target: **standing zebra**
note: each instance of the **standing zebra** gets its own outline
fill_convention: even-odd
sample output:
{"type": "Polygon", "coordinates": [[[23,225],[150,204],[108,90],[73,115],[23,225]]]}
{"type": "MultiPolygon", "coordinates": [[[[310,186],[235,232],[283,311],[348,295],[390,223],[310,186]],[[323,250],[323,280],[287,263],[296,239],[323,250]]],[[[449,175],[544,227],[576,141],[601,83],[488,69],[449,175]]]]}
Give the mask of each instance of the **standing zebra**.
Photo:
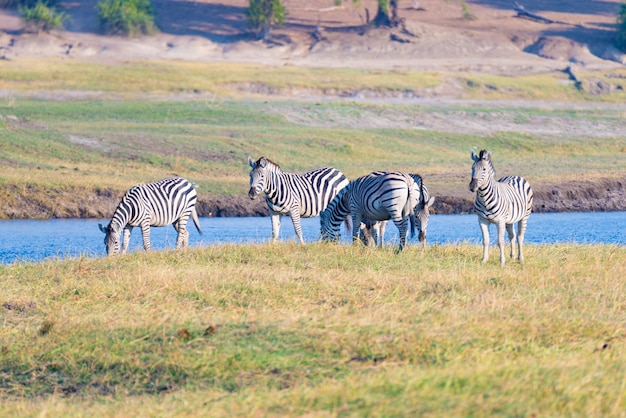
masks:
{"type": "Polygon", "coordinates": [[[478,157],[472,149],[471,156],[474,162],[472,168],[472,177],[469,187],[470,191],[476,192],[474,208],[478,216],[479,224],[482,232],[483,244],[483,255],[482,262],[486,262],[488,258],[489,236],[489,226],[491,222],[497,225],[498,233],[498,244],[500,252],[500,265],[505,266],[504,243],[504,232],[505,226],[511,243],[511,257],[514,257],[515,235],[514,224],[518,222],[518,260],[523,263],[523,243],[527,220],[531,213],[533,200],[533,192],[529,184],[523,177],[515,176],[507,176],[495,182],[495,169],[491,160],[491,152],[481,150],[478,157]]]}
{"type": "Polygon", "coordinates": [[[304,243],[302,235],[300,218],[315,217],[328,206],[329,202],[348,184],[347,178],[339,170],[329,167],[318,168],[301,174],[283,172],[279,165],[266,158],[262,157],[255,162],[250,156],[247,161],[251,167],[249,197],[254,200],[262,191],[266,194],[266,201],[271,213],[272,233],[272,241],[276,241],[279,235],[280,227],[280,219],[284,214],[291,217],[295,232],[300,242],[304,243]]]}
{"type": "Polygon", "coordinates": [[[195,205],[197,198],[197,194],[193,184],[181,177],[174,177],[147,184],[140,184],[133,187],[124,194],[109,223],[106,227],[99,223],[100,230],[106,234],[104,241],[108,255],[120,253],[120,235],[124,232],[123,243],[121,249],[122,254],[126,253],[132,229],[136,226],[141,226],[144,250],[150,251],[150,226],[160,226],[173,225],[178,234],[176,248],[185,248],[188,244],[188,232],[186,228],[189,217],[193,219],[197,229],[201,233],[195,205]]]}
{"type": "MultiPolygon", "coordinates": [[[[424,184],[421,176],[417,174],[409,174],[417,184],[420,191],[420,195],[417,207],[415,209],[415,223],[419,233],[418,237],[424,249],[426,245],[426,234],[430,212],[430,208],[433,204],[435,199],[434,196],[430,196],[427,188],[424,184]]],[[[384,235],[387,221],[372,221],[366,218],[361,226],[363,238],[367,246],[371,240],[372,241],[382,247],[384,240],[384,235]]]]}
{"type": "Polygon", "coordinates": [[[414,215],[414,210],[418,203],[420,191],[412,177],[407,174],[399,172],[374,172],[353,181],[330,203],[328,207],[321,215],[321,231],[323,240],[338,239],[340,226],[347,215],[351,214],[353,227],[352,234],[353,242],[357,240],[359,235],[359,225],[365,219],[372,221],[383,221],[391,219],[398,229],[400,241],[399,250],[403,249],[406,242],[407,230],[410,222],[411,235],[414,235],[415,220],[414,215]]]}

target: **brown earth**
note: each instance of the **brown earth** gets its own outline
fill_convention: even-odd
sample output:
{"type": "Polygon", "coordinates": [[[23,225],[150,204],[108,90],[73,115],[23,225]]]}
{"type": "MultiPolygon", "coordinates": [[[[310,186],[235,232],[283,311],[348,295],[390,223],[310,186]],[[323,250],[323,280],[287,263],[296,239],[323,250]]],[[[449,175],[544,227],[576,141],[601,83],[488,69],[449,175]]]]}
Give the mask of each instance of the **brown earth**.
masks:
{"type": "MultiPolygon", "coordinates": [[[[612,47],[616,15],[622,0],[519,0],[526,10],[554,21],[549,23],[520,17],[513,9],[514,2],[509,0],[400,0],[399,5],[400,26],[392,28],[375,28],[370,22],[376,10],[376,0],[362,0],[357,8],[350,0],[337,7],[334,0],[285,0],[288,16],[286,24],[272,32],[271,39],[265,42],[255,40],[246,28],[245,15],[248,0],[154,0],[160,34],[132,39],[102,36],[94,10],[97,0],[60,1],[60,6],[70,17],[65,30],[44,34],[26,33],[15,11],[0,9],[0,58],[9,59],[28,57],[58,57],[115,64],[136,60],[180,60],[206,62],[222,61],[337,68],[434,70],[456,73],[486,73],[510,75],[563,71],[572,66],[588,70],[606,70],[622,68],[626,58],[612,47]]],[[[623,179],[602,179],[584,183],[571,183],[535,186],[535,211],[589,211],[626,210],[626,193],[623,179]]],[[[13,218],[39,217],[107,217],[120,199],[110,191],[88,196],[64,196],[70,192],[56,191],[53,201],[72,201],[65,205],[51,205],[35,199],[25,190],[1,190],[12,195],[19,204],[0,203],[0,217],[13,218]]],[[[206,216],[266,215],[268,211],[263,200],[251,201],[243,194],[239,196],[200,195],[199,212],[206,216]]],[[[488,121],[476,121],[470,116],[456,114],[452,125],[449,118],[431,112],[420,119],[424,129],[485,133],[491,130],[521,129],[519,124],[508,123],[506,116],[488,121]]],[[[454,104],[462,91],[452,81],[437,89],[417,92],[408,97],[389,97],[372,92],[350,94],[360,100],[400,102],[437,100],[438,105],[454,104]]],[[[551,119],[548,123],[530,123],[525,126],[529,133],[565,134],[572,129],[593,129],[593,136],[604,137],[626,132],[623,120],[611,126],[575,127],[551,119]]],[[[472,195],[468,193],[456,196],[439,196],[434,209],[436,213],[465,213],[472,210],[472,195]]],[[[317,99],[320,92],[279,91],[266,93],[317,99]]],[[[541,103],[551,108],[560,107],[616,106],[596,103],[541,103]]],[[[490,107],[537,106],[536,102],[490,102],[490,107]]],[[[233,88],[257,94],[264,92],[254,85],[241,85],[233,88]]],[[[391,121],[377,117],[360,119],[383,126],[391,121]]],[[[300,121],[317,125],[323,121],[300,121]]],[[[343,92],[331,93],[341,98],[343,92]]]]}

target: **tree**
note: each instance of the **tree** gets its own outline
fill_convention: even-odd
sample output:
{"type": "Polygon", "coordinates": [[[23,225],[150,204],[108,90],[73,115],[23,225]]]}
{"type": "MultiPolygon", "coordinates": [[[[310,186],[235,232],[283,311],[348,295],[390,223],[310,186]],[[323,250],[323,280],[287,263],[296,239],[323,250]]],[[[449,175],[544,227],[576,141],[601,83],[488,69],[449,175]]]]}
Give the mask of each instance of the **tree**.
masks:
{"type": "Polygon", "coordinates": [[[284,23],[286,14],[284,5],[282,4],[281,0],[249,0],[249,7],[246,12],[247,22],[248,26],[254,31],[258,39],[268,39],[271,28],[280,25],[284,23]]]}
{"type": "Polygon", "coordinates": [[[615,44],[621,51],[626,52],[626,1],[621,6],[618,15],[617,20],[618,26],[616,40],[615,44]]]}
{"type": "Polygon", "coordinates": [[[378,8],[377,13],[373,21],[376,26],[396,26],[399,24],[398,9],[398,0],[378,0],[378,8]]]}

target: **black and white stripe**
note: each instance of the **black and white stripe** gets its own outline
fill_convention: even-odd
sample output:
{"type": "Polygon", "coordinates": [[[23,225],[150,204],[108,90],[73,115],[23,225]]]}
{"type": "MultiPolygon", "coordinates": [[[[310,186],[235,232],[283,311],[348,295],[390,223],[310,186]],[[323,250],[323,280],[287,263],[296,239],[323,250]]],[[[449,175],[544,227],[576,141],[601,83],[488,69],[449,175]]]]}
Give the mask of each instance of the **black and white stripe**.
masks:
{"type": "Polygon", "coordinates": [[[254,200],[261,193],[266,193],[266,201],[270,210],[272,226],[272,241],[276,241],[279,235],[280,227],[280,218],[284,215],[289,215],[292,220],[296,234],[300,242],[304,243],[301,227],[300,218],[315,217],[327,207],[329,203],[348,183],[346,176],[335,168],[325,167],[316,169],[300,174],[283,172],[279,165],[266,158],[262,157],[255,162],[250,156],[247,161],[251,167],[249,197],[254,200]]]}
{"type": "Polygon", "coordinates": [[[511,244],[511,257],[514,257],[515,236],[514,223],[518,225],[517,237],[518,247],[518,260],[523,263],[523,242],[528,218],[532,212],[533,192],[529,184],[523,177],[515,176],[507,176],[495,182],[495,170],[491,160],[491,152],[483,150],[477,156],[473,150],[470,154],[474,162],[472,169],[472,179],[469,185],[469,190],[476,193],[474,208],[477,213],[483,239],[483,255],[482,262],[486,262],[488,258],[489,234],[489,226],[492,222],[498,226],[498,243],[500,251],[500,265],[505,266],[504,245],[504,231],[506,227],[511,244]]]}
{"type": "MultiPolygon", "coordinates": [[[[423,181],[422,177],[418,174],[409,174],[413,179],[417,185],[420,191],[420,195],[417,207],[415,209],[415,222],[419,235],[419,240],[425,248],[426,245],[426,239],[430,210],[435,200],[434,196],[431,197],[428,190],[423,181]]],[[[372,221],[366,218],[361,225],[362,237],[366,244],[372,242],[377,244],[382,247],[384,243],[384,237],[387,221],[372,221]]]]}
{"type": "Polygon", "coordinates": [[[400,240],[399,249],[401,250],[405,247],[407,232],[410,223],[411,235],[414,235],[414,218],[415,208],[418,204],[420,192],[418,186],[410,175],[399,172],[380,172],[374,172],[350,182],[329,205],[327,209],[321,215],[321,228],[322,238],[326,240],[338,239],[340,226],[347,215],[351,214],[353,227],[352,235],[353,242],[358,239],[360,230],[359,225],[363,220],[378,221],[392,220],[398,229],[400,240]]]}
{"type": "Polygon", "coordinates": [[[104,242],[109,255],[120,253],[120,237],[124,230],[123,243],[121,249],[121,253],[126,253],[133,227],[137,226],[141,227],[145,251],[150,251],[150,226],[164,226],[172,224],[177,232],[177,248],[186,247],[188,243],[188,232],[186,228],[189,217],[193,219],[197,229],[201,233],[195,205],[197,198],[197,194],[193,184],[181,177],[171,177],[153,183],[136,185],[127,191],[123,196],[115,211],[111,220],[107,226],[99,225],[100,229],[106,234],[104,242]]]}

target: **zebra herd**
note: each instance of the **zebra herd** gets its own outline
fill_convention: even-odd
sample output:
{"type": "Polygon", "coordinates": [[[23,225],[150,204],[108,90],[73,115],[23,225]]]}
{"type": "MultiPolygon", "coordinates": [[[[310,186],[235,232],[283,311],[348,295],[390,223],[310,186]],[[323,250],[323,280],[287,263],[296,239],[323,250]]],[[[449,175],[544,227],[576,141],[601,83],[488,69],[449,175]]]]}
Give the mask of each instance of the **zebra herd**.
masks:
{"type": "MultiPolygon", "coordinates": [[[[340,171],[331,167],[318,168],[301,174],[289,173],[282,170],[279,165],[264,157],[254,161],[250,156],[247,163],[251,166],[249,197],[254,199],[263,193],[271,215],[272,241],[277,241],[279,234],[281,216],[290,216],[299,241],[304,244],[300,218],[319,216],[322,240],[339,240],[341,225],[345,220],[351,232],[353,241],[361,240],[382,246],[386,221],[391,220],[400,232],[399,252],[405,247],[408,233],[413,236],[417,228],[419,242],[425,247],[429,214],[435,198],[431,196],[420,175],[400,172],[375,171],[351,181],[340,171]]],[[[195,207],[197,195],[193,184],[179,176],[152,183],[136,185],[125,193],[107,226],[99,225],[105,235],[105,246],[109,255],[126,252],[133,226],[141,226],[145,251],[150,251],[150,226],[173,225],[178,234],[176,248],[186,247],[188,242],[187,222],[190,216],[201,234],[195,207]],[[120,249],[120,239],[123,233],[123,241],[120,249]]],[[[477,195],[473,206],[478,217],[483,240],[483,263],[488,259],[489,236],[488,229],[491,223],[497,224],[501,266],[505,266],[504,245],[504,232],[506,228],[511,244],[511,258],[517,241],[519,262],[523,262],[523,243],[527,220],[532,210],[533,192],[528,182],[520,176],[508,176],[496,181],[490,151],[483,150],[477,155],[472,151],[472,178],[468,188],[477,195]],[[514,227],[515,222],[518,226],[517,240],[514,227]]]]}

